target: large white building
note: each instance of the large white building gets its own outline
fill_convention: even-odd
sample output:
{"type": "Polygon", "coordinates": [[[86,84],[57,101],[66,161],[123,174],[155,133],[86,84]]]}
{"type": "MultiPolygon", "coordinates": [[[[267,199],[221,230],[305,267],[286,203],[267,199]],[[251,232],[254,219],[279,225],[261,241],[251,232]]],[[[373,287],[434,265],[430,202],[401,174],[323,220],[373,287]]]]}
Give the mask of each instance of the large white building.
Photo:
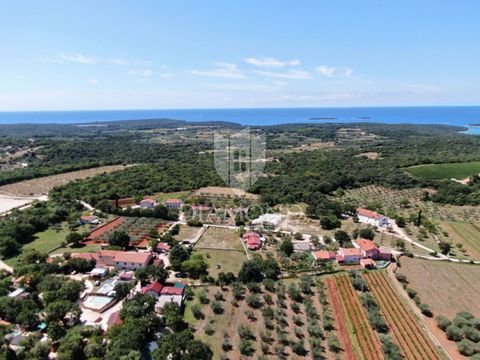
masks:
{"type": "Polygon", "coordinates": [[[357,208],[356,212],[359,222],[364,223],[375,226],[380,227],[388,226],[388,218],[385,216],[377,213],[377,212],[370,210],[362,208],[357,208]]]}

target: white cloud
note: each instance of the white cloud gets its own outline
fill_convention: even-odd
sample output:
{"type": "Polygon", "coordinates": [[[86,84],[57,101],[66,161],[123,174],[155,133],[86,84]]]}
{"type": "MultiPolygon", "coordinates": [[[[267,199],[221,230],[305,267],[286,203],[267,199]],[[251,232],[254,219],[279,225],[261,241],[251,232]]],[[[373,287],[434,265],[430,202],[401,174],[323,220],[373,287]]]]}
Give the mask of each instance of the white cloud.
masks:
{"type": "Polygon", "coordinates": [[[154,74],[153,71],[147,69],[145,70],[132,70],[128,71],[129,76],[130,75],[134,75],[146,78],[150,77],[154,74]]]}
{"type": "Polygon", "coordinates": [[[64,63],[67,62],[79,63],[83,64],[87,64],[91,65],[96,64],[96,62],[95,58],[78,53],[79,54],[71,54],[69,55],[65,54],[61,54],[60,57],[60,61],[64,63]]]}
{"type": "Polygon", "coordinates": [[[301,70],[289,69],[288,71],[280,72],[265,71],[261,70],[256,70],[255,73],[269,77],[284,79],[291,79],[296,80],[301,79],[310,79],[311,77],[309,72],[301,70]]]}
{"type": "Polygon", "coordinates": [[[325,65],[323,65],[315,68],[316,71],[325,76],[330,78],[334,76],[336,69],[337,68],[325,65]]]}
{"type": "Polygon", "coordinates": [[[349,68],[345,68],[344,72],[344,76],[347,77],[351,77],[353,73],[353,69],[349,68]]]}
{"type": "Polygon", "coordinates": [[[250,57],[245,59],[246,62],[252,65],[260,67],[275,68],[282,68],[288,66],[296,66],[300,65],[300,61],[295,59],[293,60],[288,61],[284,61],[271,57],[250,57]]]}
{"type": "Polygon", "coordinates": [[[90,79],[87,81],[91,84],[95,85],[99,83],[98,79],[90,79]]]}
{"type": "Polygon", "coordinates": [[[130,65],[130,62],[124,59],[120,58],[112,58],[107,61],[113,64],[120,65],[124,66],[129,65],[130,65]]]}
{"type": "Polygon", "coordinates": [[[239,68],[234,64],[223,62],[216,62],[215,64],[216,68],[209,70],[187,70],[186,72],[193,75],[214,77],[234,79],[242,79],[246,77],[239,68]]]}
{"type": "Polygon", "coordinates": [[[240,83],[224,83],[214,84],[209,86],[210,88],[220,90],[243,91],[254,92],[252,91],[268,92],[275,91],[279,89],[279,87],[273,84],[251,83],[243,83],[245,82],[240,83]]]}

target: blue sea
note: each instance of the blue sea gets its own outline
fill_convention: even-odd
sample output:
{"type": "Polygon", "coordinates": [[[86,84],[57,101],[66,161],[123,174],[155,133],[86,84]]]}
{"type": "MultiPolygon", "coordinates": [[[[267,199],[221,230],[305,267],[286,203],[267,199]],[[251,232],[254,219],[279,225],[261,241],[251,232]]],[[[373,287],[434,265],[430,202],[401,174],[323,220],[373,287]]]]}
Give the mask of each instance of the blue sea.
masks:
{"type": "MultiPolygon", "coordinates": [[[[238,123],[244,125],[270,125],[298,123],[374,122],[392,124],[404,123],[413,124],[436,124],[468,126],[474,124],[480,124],[480,106],[452,106],[450,107],[360,107],[338,108],[274,108],[208,109],[150,110],[115,110],[93,111],[49,111],[27,112],[0,112],[0,124],[31,123],[41,124],[48,123],[66,124],[95,122],[100,121],[131,120],[163,118],[192,121],[225,121],[238,123]]],[[[467,133],[480,134],[480,127],[470,126],[467,133]]]]}

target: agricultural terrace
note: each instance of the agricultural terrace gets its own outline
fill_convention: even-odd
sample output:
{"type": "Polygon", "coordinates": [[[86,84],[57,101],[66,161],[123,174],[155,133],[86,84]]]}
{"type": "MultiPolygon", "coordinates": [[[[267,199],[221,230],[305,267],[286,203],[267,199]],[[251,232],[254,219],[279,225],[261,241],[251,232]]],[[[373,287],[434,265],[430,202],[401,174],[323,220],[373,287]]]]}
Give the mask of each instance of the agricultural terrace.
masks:
{"type": "Polygon", "coordinates": [[[124,169],[125,165],[114,165],[110,166],[105,166],[54,175],[28,180],[6,185],[0,186],[0,194],[27,196],[46,194],[55,187],[64,185],[72,181],[91,177],[99,174],[111,172],[124,169]]]}
{"type": "Polygon", "coordinates": [[[295,281],[266,282],[263,284],[246,286],[237,284],[222,288],[218,287],[198,288],[192,301],[186,302],[185,319],[195,328],[195,336],[211,345],[215,359],[227,358],[234,359],[258,358],[263,355],[270,360],[277,360],[281,358],[296,359],[336,359],[342,350],[334,326],[332,314],[323,283],[316,278],[303,278],[295,281]]]}
{"type": "Polygon", "coordinates": [[[341,338],[347,352],[347,358],[352,358],[352,353],[354,359],[363,359],[368,360],[383,359],[380,348],[380,343],[378,338],[371,327],[357,295],[349,279],[346,275],[332,277],[327,279],[328,288],[332,298],[332,302],[335,312],[343,319],[338,319],[343,323],[339,327],[341,330],[341,338]]]}
{"type": "Polygon", "coordinates": [[[406,171],[412,175],[417,177],[431,179],[454,179],[461,180],[480,173],[480,162],[465,162],[463,163],[454,163],[436,164],[420,165],[407,168],[406,167],[406,171]]]}
{"type": "Polygon", "coordinates": [[[371,290],[378,301],[381,309],[391,330],[394,340],[399,346],[405,358],[410,359],[438,359],[440,358],[434,346],[421,329],[418,324],[418,320],[412,315],[404,302],[400,299],[398,294],[386,276],[384,272],[378,271],[366,273],[365,277],[371,290]]]}
{"type": "Polygon", "coordinates": [[[448,237],[451,242],[456,245],[460,252],[464,253],[464,255],[469,256],[474,259],[480,259],[480,229],[479,225],[460,222],[445,222],[440,225],[441,229],[448,234],[448,237]]]}
{"type": "Polygon", "coordinates": [[[407,276],[410,287],[417,291],[418,295],[424,303],[428,304],[435,315],[442,315],[452,318],[457,312],[464,311],[469,311],[477,317],[480,317],[480,302],[478,299],[480,292],[480,266],[465,264],[458,264],[436,261],[430,261],[406,258],[402,257],[401,261],[402,265],[398,272],[407,276]]]}
{"type": "Polygon", "coordinates": [[[208,227],[208,229],[204,232],[202,236],[195,246],[196,249],[219,249],[228,250],[245,251],[241,241],[240,233],[235,230],[228,228],[212,227],[208,227]]]}
{"type": "Polygon", "coordinates": [[[167,230],[170,225],[164,221],[152,218],[123,217],[119,217],[109,222],[100,226],[92,231],[88,236],[85,242],[87,244],[94,244],[107,243],[110,235],[116,231],[125,231],[130,237],[130,246],[141,248],[147,248],[151,239],[150,233],[155,230],[160,234],[167,230]]]}

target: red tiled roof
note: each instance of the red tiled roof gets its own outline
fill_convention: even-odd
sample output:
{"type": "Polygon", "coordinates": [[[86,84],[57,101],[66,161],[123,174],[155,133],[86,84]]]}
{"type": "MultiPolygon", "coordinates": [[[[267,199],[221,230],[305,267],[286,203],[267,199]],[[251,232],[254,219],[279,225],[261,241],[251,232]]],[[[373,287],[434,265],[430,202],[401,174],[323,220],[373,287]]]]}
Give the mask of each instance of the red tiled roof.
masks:
{"type": "MultiPolygon", "coordinates": [[[[316,261],[317,260],[329,260],[332,258],[330,252],[325,250],[322,250],[318,251],[312,252],[312,254],[316,261]]],[[[335,255],[332,257],[335,258],[335,255]]]]}
{"type": "Polygon", "coordinates": [[[163,288],[160,293],[162,294],[160,295],[183,295],[184,288],[179,288],[171,286],[165,286],[167,287],[163,287],[163,288]]]}
{"type": "Polygon", "coordinates": [[[179,204],[183,203],[183,201],[179,199],[168,199],[164,202],[166,203],[179,204]]]}
{"type": "Polygon", "coordinates": [[[377,249],[377,248],[373,241],[366,239],[361,238],[356,240],[355,241],[355,242],[360,248],[366,252],[377,249]]]}
{"type": "Polygon", "coordinates": [[[119,251],[118,251],[116,255],[114,255],[114,261],[118,262],[133,263],[137,263],[144,264],[148,262],[151,258],[151,254],[149,253],[126,252],[119,251]]]}
{"type": "Polygon", "coordinates": [[[363,255],[361,249],[355,248],[341,248],[340,250],[343,254],[344,258],[346,256],[361,256],[363,255]]]}
{"type": "Polygon", "coordinates": [[[250,238],[256,238],[260,239],[260,235],[258,233],[254,232],[247,232],[243,235],[243,239],[246,240],[250,238]]]}
{"type": "Polygon", "coordinates": [[[154,282],[146,286],[141,289],[142,293],[145,294],[149,292],[150,291],[152,291],[158,294],[162,291],[163,287],[163,285],[158,282],[154,282]]]}
{"type": "Polygon", "coordinates": [[[169,251],[171,248],[172,247],[168,244],[164,242],[161,242],[156,245],[157,250],[158,249],[165,250],[165,251],[169,251]]]}
{"type": "Polygon", "coordinates": [[[356,211],[358,215],[361,215],[366,217],[371,218],[378,220],[379,220],[385,217],[384,216],[374,211],[362,208],[357,208],[356,211]]]}

